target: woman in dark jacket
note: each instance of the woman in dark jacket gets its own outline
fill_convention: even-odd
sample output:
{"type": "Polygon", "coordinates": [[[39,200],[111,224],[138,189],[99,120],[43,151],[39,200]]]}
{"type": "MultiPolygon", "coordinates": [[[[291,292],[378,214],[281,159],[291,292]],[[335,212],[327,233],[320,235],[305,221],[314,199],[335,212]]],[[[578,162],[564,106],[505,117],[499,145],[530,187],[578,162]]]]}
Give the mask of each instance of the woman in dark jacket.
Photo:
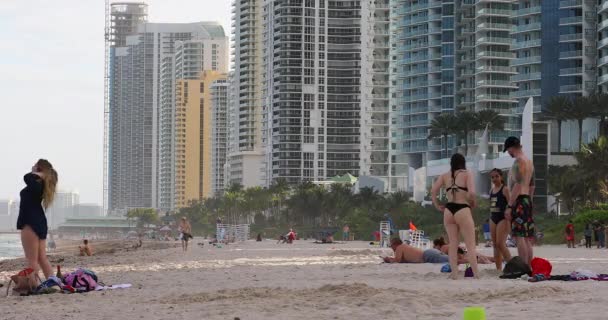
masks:
{"type": "Polygon", "coordinates": [[[21,240],[25,256],[29,266],[36,272],[41,268],[46,278],[52,275],[52,268],[48,261],[46,254],[46,241],[48,230],[45,211],[51,204],[54,198],[58,179],[57,173],[52,166],[47,160],[41,159],[32,167],[32,171],[24,176],[26,186],[20,193],[21,200],[17,222],[17,229],[21,230],[21,240]]]}

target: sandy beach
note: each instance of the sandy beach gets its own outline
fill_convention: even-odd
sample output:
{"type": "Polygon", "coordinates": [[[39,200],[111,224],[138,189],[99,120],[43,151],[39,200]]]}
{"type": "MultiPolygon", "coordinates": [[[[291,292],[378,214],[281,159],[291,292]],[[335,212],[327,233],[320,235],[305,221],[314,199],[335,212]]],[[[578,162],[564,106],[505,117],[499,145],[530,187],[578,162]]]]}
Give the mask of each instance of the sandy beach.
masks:
{"type": "MultiPolygon", "coordinates": [[[[588,281],[569,282],[553,281],[531,283],[521,280],[503,280],[498,278],[493,265],[482,265],[481,279],[447,280],[448,275],[439,273],[441,265],[421,264],[381,264],[378,255],[390,253],[362,242],[325,245],[313,244],[309,241],[297,241],[292,245],[277,245],[275,241],[269,240],[260,243],[252,241],[218,248],[207,245],[200,247],[196,245],[185,255],[175,242],[156,244],[146,243],[143,250],[127,251],[120,249],[90,257],[78,257],[62,253],[51,257],[52,265],[60,261],[65,271],[81,266],[93,269],[106,284],[132,283],[133,288],[81,294],[58,294],[24,297],[12,296],[0,299],[1,319],[44,319],[53,318],[86,319],[236,319],[398,319],[462,319],[462,309],[467,306],[484,306],[489,319],[606,319],[608,300],[608,282],[588,281]]],[[[608,250],[544,246],[536,248],[536,255],[549,259],[553,265],[553,274],[566,274],[578,268],[590,269],[598,273],[608,273],[608,250]]],[[[22,259],[0,261],[0,283],[6,283],[7,277],[21,267],[22,259]]],[[[488,249],[480,248],[486,254],[491,254],[488,249]]],[[[123,247],[108,243],[104,246],[123,247]]]]}

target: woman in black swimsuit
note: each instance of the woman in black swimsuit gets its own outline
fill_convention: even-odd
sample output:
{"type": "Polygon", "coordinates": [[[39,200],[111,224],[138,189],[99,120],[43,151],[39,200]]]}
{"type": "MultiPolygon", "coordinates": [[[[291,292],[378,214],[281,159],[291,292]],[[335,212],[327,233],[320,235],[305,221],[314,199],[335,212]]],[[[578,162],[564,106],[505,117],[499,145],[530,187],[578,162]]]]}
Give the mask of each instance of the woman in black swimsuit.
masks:
{"type": "Polygon", "coordinates": [[[44,209],[47,209],[53,201],[55,194],[55,190],[58,179],[57,173],[52,166],[47,160],[41,159],[32,167],[32,172],[25,174],[24,179],[26,186],[20,193],[21,200],[17,222],[17,229],[21,230],[21,239],[25,256],[30,268],[34,269],[36,273],[41,268],[46,278],[52,275],[52,268],[48,261],[46,254],[46,241],[48,229],[44,209]]]}
{"type": "Polygon", "coordinates": [[[490,201],[491,221],[490,225],[491,237],[494,249],[494,257],[497,270],[502,271],[502,261],[508,262],[511,258],[511,256],[506,244],[507,237],[510,231],[510,225],[509,221],[505,220],[505,210],[507,206],[509,198],[509,190],[504,185],[503,174],[500,169],[494,168],[490,173],[492,185],[490,192],[490,201]]]}
{"type": "Polygon", "coordinates": [[[444,224],[448,234],[450,263],[452,272],[451,279],[458,279],[458,256],[459,232],[463,236],[467,251],[467,259],[470,263],[475,279],[478,275],[477,258],[475,232],[475,227],[471,211],[471,207],[476,207],[475,188],[472,175],[466,169],[466,159],[460,154],[456,153],[452,157],[450,162],[451,170],[438,178],[432,186],[432,200],[435,207],[444,214],[444,224]],[[442,187],[444,188],[449,202],[444,206],[440,205],[437,197],[438,193],[442,187]]]}

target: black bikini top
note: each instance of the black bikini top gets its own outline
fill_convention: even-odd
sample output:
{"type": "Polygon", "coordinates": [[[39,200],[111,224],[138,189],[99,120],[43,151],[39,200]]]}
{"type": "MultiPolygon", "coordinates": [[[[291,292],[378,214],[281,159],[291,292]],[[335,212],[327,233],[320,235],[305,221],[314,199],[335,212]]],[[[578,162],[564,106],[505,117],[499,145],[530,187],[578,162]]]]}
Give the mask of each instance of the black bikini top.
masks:
{"type": "Polygon", "coordinates": [[[446,189],[446,192],[452,191],[452,193],[454,193],[460,190],[467,191],[468,193],[468,188],[459,186],[456,183],[456,179],[457,175],[462,171],[458,171],[453,177],[453,182],[451,186],[446,189]]]}

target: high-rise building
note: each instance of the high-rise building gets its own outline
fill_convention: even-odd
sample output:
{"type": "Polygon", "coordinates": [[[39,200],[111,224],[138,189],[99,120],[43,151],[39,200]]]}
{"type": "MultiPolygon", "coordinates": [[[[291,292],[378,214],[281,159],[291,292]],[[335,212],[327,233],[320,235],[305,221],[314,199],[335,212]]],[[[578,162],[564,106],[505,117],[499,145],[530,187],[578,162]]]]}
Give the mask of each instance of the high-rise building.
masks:
{"type": "Polygon", "coordinates": [[[204,71],[199,75],[200,79],[176,79],[175,144],[175,208],[181,208],[186,206],[192,201],[197,201],[212,196],[212,93],[211,86],[214,81],[226,79],[226,74],[215,71],[204,71]]]}
{"type": "Polygon", "coordinates": [[[447,157],[443,152],[446,142],[451,147],[455,141],[427,140],[429,125],[433,118],[443,112],[454,112],[455,106],[456,22],[454,1],[433,1],[393,0],[391,3],[391,20],[393,32],[391,39],[392,72],[391,79],[394,88],[391,96],[392,118],[392,142],[394,146],[393,155],[400,163],[406,163],[415,168],[423,166],[426,161],[447,157]]]}
{"type": "Polygon", "coordinates": [[[264,156],[262,142],[262,69],[263,9],[263,0],[233,0],[232,5],[233,65],[233,74],[229,94],[230,122],[229,146],[227,158],[226,180],[228,184],[239,184],[246,187],[262,185],[264,156]]]}
{"type": "MultiPolygon", "coordinates": [[[[171,62],[175,51],[176,42],[191,40],[210,40],[208,50],[199,52],[200,55],[208,54],[208,68],[227,68],[224,53],[227,39],[220,24],[212,22],[184,23],[146,23],[147,5],[140,3],[116,3],[111,5],[107,41],[109,56],[106,88],[108,104],[107,110],[108,122],[107,127],[106,174],[107,210],[117,213],[123,213],[130,208],[149,207],[170,209],[171,204],[173,168],[171,159],[173,131],[172,76],[174,72],[171,62]],[[214,54],[217,59],[213,62],[214,54]],[[217,47],[212,49],[214,43],[217,47]]],[[[202,61],[200,67],[207,67],[202,61]]]]}
{"type": "Polygon", "coordinates": [[[163,210],[169,210],[175,208],[175,170],[176,166],[175,159],[175,113],[176,107],[175,103],[176,80],[195,80],[200,81],[201,72],[205,70],[224,72],[228,71],[228,41],[221,26],[213,23],[205,23],[206,35],[198,35],[195,39],[175,42],[175,54],[166,57],[162,67],[161,78],[161,130],[159,134],[160,152],[159,185],[159,200],[158,207],[163,210]]]}
{"type": "Polygon", "coordinates": [[[212,195],[219,195],[223,194],[225,186],[225,170],[228,136],[227,128],[228,124],[228,79],[218,79],[212,83],[210,88],[211,92],[212,124],[212,191],[212,195]]]}

